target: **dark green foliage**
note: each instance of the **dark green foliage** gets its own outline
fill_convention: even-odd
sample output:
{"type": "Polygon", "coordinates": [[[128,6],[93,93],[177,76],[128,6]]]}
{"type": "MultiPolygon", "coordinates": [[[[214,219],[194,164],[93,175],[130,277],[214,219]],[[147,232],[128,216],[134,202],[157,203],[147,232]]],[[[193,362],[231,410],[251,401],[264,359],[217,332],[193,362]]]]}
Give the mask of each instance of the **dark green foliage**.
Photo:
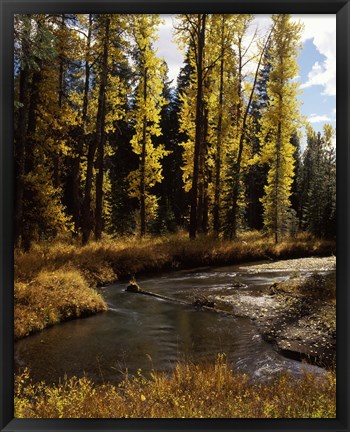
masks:
{"type": "Polygon", "coordinates": [[[176,220],[175,215],[169,204],[166,204],[159,207],[158,212],[157,218],[149,223],[148,228],[149,232],[153,234],[160,235],[164,235],[168,233],[175,233],[178,229],[178,225],[176,220]]]}
{"type": "Polygon", "coordinates": [[[187,56],[184,67],[180,71],[177,81],[177,88],[171,87],[171,81],[165,81],[164,86],[163,95],[168,103],[162,108],[160,125],[162,130],[162,135],[158,138],[159,142],[165,145],[165,149],[172,152],[163,159],[163,180],[160,185],[156,185],[155,190],[158,197],[160,206],[158,219],[162,220],[167,213],[166,220],[173,219],[169,225],[168,221],[164,226],[168,226],[170,232],[174,232],[174,223],[182,228],[188,215],[189,198],[183,189],[182,170],[181,171],[183,147],[178,144],[184,140],[184,134],[179,132],[179,121],[180,105],[179,94],[188,87],[190,80],[191,67],[187,56]]]}
{"type": "Polygon", "coordinates": [[[113,149],[113,155],[108,158],[107,163],[110,169],[111,193],[107,196],[107,200],[111,209],[110,218],[106,227],[107,231],[114,235],[122,235],[131,234],[136,228],[135,212],[137,208],[137,202],[129,197],[129,185],[127,177],[130,172],[138,167],[138,161],[136,156],[131,150],[129,143],[132,136],[132,131],[126,122],[119,122],[118,126],[118,130],[109,141],[113,149]]]}
{"type": "Polygon", "coordinates": [[[302,175],[302,227],[316,235],[322,237],[328,237],[336,235],[336,159],[335,150],[330,144],[326,142],[325,136],[310,130],[308,134],[307,145],[304,155],[302,175]]]}
{"type": "Polygon", "coordinates": [[[291,139],[291,143],[295,146],[294,158],[295,162],[294,171],[295,174],[292,186],[291,204],[295,214],[296,218],[300,221],[301,215],[301,205],[302,184],[301,180],[302,164],[302,159],[300,145],[300,140],[297,134],[294,134],[291,139]]]}
{"type": "Polygon", "coordinates": [[[222,200],[223,204],[224,220],[222,225],[224,236],[225,238],[234,239],[236,235],[237,228],[244,229],[246,224],[245,221],[245,207],[237,205],[238,197],[244,195],[246,183],[240,180],[237,185],[237,172],[238,170],[235,156],[229,155],[228,158],[228,167],[229,167],[225,181],[230,192],[224,196],[222,200]],[[237,197],[231,192],[233,189],[237,189],[237,197]]]}
{"type": "MultiPolygon", "coordinates": [[[[256,164],[251,167],[251,169],[245,177],[247,204],[246,211],[246,220],[248,228],[261,230],[263,227],[263,207],[260,199],[264,196],[264,187],[267,181],[267,174],[268,170],[266,165],[256,164]]],[[[260,72],[260,75],[256,85],[257,91],[257,99],[252,101],[251,113],[253,120],[253,127],[250,139],[252,142],[252,147],[253,155],[259,154],[261,144],[258,135],[261,127],[259,122],[262,112],[266,107],[268,103],[267,84],[272,65],[269,60],[268,48],[264,56],[264,65],[260,72]]]]}
{"type": "Polygon", "coordinates": [[[58,55],[57,45],[49,17],[44,15],[16,15],[15,24],[15,113],[14,122],[15,134],[15,194],[15,244],[27,250],[34,238],[55,234],[62,220],[62,208],[59,202],[60,197],[57,188],[53,188],[51,171],[49,167],[43,165],[43,161],[46,157],[50,163],[52,159],[49,148],[45,144],[45,137],[40,134],[41,142],[38,135],[38,120],[42,120],[42,125],[45,129],[45,121],[38,117],[38,113],[43,104],[43,99],[47,96],[41,94],[40,89],[44,79],[44,69],[47,64],[57,61],[58,55]]]}

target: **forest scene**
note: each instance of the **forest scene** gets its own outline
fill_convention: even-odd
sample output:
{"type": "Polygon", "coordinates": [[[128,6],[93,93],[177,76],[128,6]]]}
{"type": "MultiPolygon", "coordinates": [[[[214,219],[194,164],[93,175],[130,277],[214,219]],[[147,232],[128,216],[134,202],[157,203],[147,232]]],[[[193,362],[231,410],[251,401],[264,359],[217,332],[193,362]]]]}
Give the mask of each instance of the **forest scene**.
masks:
{"type": "Polygon", "coordinates": [[[335,80],[331,31],[336,18],[314,18],[314,28],[306,19],[285,14],[262,16],[250,14],[190,14],[168,15],[146,14],[17,14],[14,21],[14,187],[14,250],[15,418],[158,418],[162,417],[185,418],[336,418],[336,177],[335,80]],[[333,115],[318,115],[325,106],[333,115]]]}

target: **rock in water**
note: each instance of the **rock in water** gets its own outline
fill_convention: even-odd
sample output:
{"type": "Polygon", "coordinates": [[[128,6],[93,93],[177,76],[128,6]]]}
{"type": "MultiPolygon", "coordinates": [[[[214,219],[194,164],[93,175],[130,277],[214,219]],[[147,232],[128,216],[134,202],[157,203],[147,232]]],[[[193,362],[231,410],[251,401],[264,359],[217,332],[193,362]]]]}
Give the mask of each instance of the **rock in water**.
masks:
{"type": "Polygon", "coordinates": [[[211,300],[205,297],[198,297],[200,298],[195,298],[192,303],[193,306],[198,307],[208,307],[213,308],[216,306],[214,301],[211,300]]]}
{"type": "Polygon", "coordinates": [[[139,286],[136,282],[132,281],[131,281],[128,286],[127,285],[126,291],[131,292],[140,292],[140,290],[141,290],[139,286]]]}

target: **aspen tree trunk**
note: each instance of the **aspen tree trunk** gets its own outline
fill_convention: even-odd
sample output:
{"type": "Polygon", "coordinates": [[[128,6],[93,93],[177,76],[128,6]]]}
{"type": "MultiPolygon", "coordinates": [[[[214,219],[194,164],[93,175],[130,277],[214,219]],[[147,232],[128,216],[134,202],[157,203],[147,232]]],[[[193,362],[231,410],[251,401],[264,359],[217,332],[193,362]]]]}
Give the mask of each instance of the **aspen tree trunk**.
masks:
{"type": "Polygon", "coordinates": [[[205,190],[205,149],[204,132],[206,119],[206,115],[204,110],[202,132],[200,151],[199,157],[198,178],[198,188],[197,211],[197,232],[203,232],[204,203],[205,190]]]}
{"type": "MultiPolygon", "coordinates": [[[[142,147],[140,167],[140,231],[141,237],[145,235],[146,231],[146,207],[145,198],[146,200],[145,191],[145,176],[146,154],[146,141],[147,123],[147,119],[145,114],[143,118],[142,141],[142,147]]],[[[146,106],[147,98],[147,69],[148,68],[144,67],[143,76],[143,92],[144,106],[146,106]]]]}
{"type": "MultiPolygon", "coordinates": [[[[103,143],[102,137],[104,130],[105,100],[105,89],[107,78],[108,45],[109,41],[109,27],[110,21],[108,17],[106,20],[105,29],[104,43],[102,67],[101,79],[99,88],[98,107],[96,121],[96,132],[95,139],[89,143],[87,163],[87,167],[85,187],[85,193],[82,212],[82,241],[84,245],[89,241],[90,234],[93,228],[94,220],[93,213],[91,207],[91,196],[93,177],[93,168],[96,149],[98,147],[103,143]]],[[[98,161],[98,169],[101,169],[101,160],[98,161]]],[[[96,205],[97,203],[97,196],[98,192],[96,189],[96,205]]]]}
{"type": "Polygon", "coordinates": [[[203,140],[202,163],[202,182],[203,186],[202,195],[201,221],[201,225],[199,227],[203,233],[208,233],[209,208],[209,197],[208,192],[209,174],[209,170],[207,166],[208,142],[208,135],[209,111],[207,107],[204,112],[204,121],[203,140]]]}
{"type": "Polygon", "coordinates": [[[27,131],[27,122],[29,106],[29,81],[30,75],[28,67],[24,66],[20,73],[20,78],[19,101],[21,104],[19,111],[19,117],[16,138],[16,182],[15,205],[15,244],[19,248],[22,234],[23,210],[24,183],[25,169],[25,151],[27,131]]]}
{"type": "MultiPolygon", "coordinates": [[[[234,182],[232,196],[232,207],[230,237],[231,240],[237,237],[237,221],[238,205],[239,187],[241,172],[241,163],[243,151],[244,142],[246,131],[246,127],[248,115],[253,98],[253,96],[257,82],[258,75],[263,56],[267,48],[274,30],[275,26],[273,26],[270,31],[260,55],[258,64],[256,69],[255,74],[253,85],[250,94],[249,100],[244,113],[241,129],[238,153],[237,159],[233,167],[234,182]]],[[[240,78],[241,76],[242,60],[240,55],[240,78]]],[[[240,116],[241,107],[238,113],[240,116]]],[[[238,91],[241,92],[241,86],[238,91]]]]}
{"type": "Polygon", "coordinates": [[[82,118],[82,122],[79,133],[77,149],[76,150],[76,155],[73,161],[73,183],[72,187],[73,203],[73,218],[75,226],[75,231],[78,232],[81,224],[81,203],[82,199],[80,189],[80,165],[81,157],[84,145],[84,140],[86,139],[85,132],[89,97],[90,77],[90,68],[89,57],[91,41],[92,23],[92,16],[90,13],[89,18],[89,23],[85,61],[85,71],[84,92],[83,99],[82,118]]]}
{"type": "Polygon", "coordinates": [[[103,208],[103,188],[104,166],[104,152],[106,139],[105,130],[106,95],[107,76],[108,68],[108,49],[110,33],[110,19],[109,16],[106,20],[105,36],[103,57],[102,70],[102,79],[100,87],[99,107],[99,111],[97,115],[96,141],[98,153],[96,164],[97,171],[96,180],[96,198],[95,221],[95,239],[98,240],[101,238],[103,226],[103,220],[102,216],[103,208]]]}
{"type": "MultiPolygon", "coordinates": [[[[60,111],[62,107],[63,95],[63,90],[64,68],[64,55],[61,49],[59,53],[59,60],[58,93],[58,107],[60,111]]],[[[59,176],[59,154],[56,152],[54,152],[53,157],[53,183],[56,188],[58,188],[60,183],[59,176]]],[[[61,22],[60,25],[62,31],[65,25],[65,14],[63,14],[61,18],[61,22]]]]}
{"type": "MultiPolygon", "coordinates": [[[[279,191],[280,173],[281,151],[281,121],[279,121],[278,124],[277,136],[276,149],[276,163],[275,186],[275,193],[274,224],[274,235],[276,245],[279,241],[279,231],[280,227],[279,214],[279,191]]],[[[280,100],[281,102],[281,95],[280,100]]]]}
{"type": "MultiPolygon", "coordinates": [[[[34,168],[34,152],[36,145],[35,135],[37,122],[37,109],[39,102],[39,87],[42,77],[41,73],[39,68],[39,71],[35,71],[32,76],[32,80],[30,88],[30,100],[28,114],[28,121],[27,132],[25,141],[25,147],[24,151],[25,157],[25,174],[32,172],[34,168]]],[[[21,243],[24,250],[29,250],[33,237],[32,228],[29,221],[27,220],[22,223],[22,241],[21,243]]],[[[29,203],[32,198],[32,192],[24,187],[23,194],[23,202],[29,203]]]]}
{"type": "Polygon", "coordinates": [[[217,136],[215,164],[215,184],[214,197],[213,220],[213,230],[217,238],[219,235],[221,226],[220,225],[220,207],[221,185],[221,172],[222,132],[223,104],[224,82],[224,55],[225,51],[224,42],[224,18],[222,19],[221,36],[221,48],[220,71],[219,100],[218,115],[217,136]]]}
{"type": "Polygon", "coordinates": [[[198,16],[199,22],[198,35],[197,39],[198,43],[197,64],[197,84],[196,107],[196,122],[194,154],[191,194],[190,224],[189,229],[189,234],[190,238],[195,239],[197,232],[197,210],[199,169],[199,161],[202,142],[203,130],[203,63],[204,55],[205,37],[206,15],[204,14],[198,16]]]}
{"type": "Polygon", "coordinates": [[[242,160],[244,138],[245,134],[245,126],[246,115],[244,118],[243,125],[241,125],[242,99],[242,52],[241,48],[242,38],[239,41],[239,56],[238,79],[238,100],[236,108],[237,110],[236,122],[237,126],[237,131],[240,131],[240,139],[239,144],[238,155],[233,168],[233,180],[232,203],[231,225],[230,232],[230,240],[237,238],[237,224],[238,202],[240,179],[241,160],[242,160]]]}

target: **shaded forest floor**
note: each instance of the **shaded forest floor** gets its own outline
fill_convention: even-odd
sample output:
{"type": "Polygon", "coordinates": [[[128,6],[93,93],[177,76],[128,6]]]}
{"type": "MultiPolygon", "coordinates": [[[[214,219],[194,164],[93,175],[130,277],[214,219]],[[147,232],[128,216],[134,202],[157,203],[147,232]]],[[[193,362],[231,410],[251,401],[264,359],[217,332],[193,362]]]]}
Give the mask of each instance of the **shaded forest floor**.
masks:
{"type": "Polygon", "coordinates": [[[189,240],[186,234],[158,237],[118,239],[106,238],[99,242],[92,242],[82,248],[76,241],[66,241],[44,242],[32,246],[29,252],[15,251],[15,283],[14,292],[15,314],[15,340],[62,321],[90,315],[107,309],[106,303],[95,288],[102,285],[143,273],[213,265],[224,265],[270,259],[282,259],[312,256],[327,256],[335,253],[335,242],[317,239],[305,233],[287,239],[276,245],[272,238],[268,238],[257,232],[249,232],[241,235],[236,241],[220,240],[207,236],[201,236],[194,240],[189,240]]]}
{"type": "Polygon", "coordinates": [[[281,375],[270,382],[260,383],[252,383],[247,376],[234,374],[227,364],[224,356],[220,355],[215,364],[194,365],[190,364],[179,364],[170,375],[154,371],[150,379],[143,378],[141,371],[137,377],[128,377],[117,387],[110,384],[96,385],[87,378],[66,379],[58,385],[47,386],[43,383],[32,383],[27,371],[16,377],[15,392],[15,417],[20,418],[162,418],[213,418],[217,417],[232,418],[336,418],[336,381],[335,372],[328,372],[319,376],[305,372],[302,378],[296,379],[287,374],[281,375]]]}

